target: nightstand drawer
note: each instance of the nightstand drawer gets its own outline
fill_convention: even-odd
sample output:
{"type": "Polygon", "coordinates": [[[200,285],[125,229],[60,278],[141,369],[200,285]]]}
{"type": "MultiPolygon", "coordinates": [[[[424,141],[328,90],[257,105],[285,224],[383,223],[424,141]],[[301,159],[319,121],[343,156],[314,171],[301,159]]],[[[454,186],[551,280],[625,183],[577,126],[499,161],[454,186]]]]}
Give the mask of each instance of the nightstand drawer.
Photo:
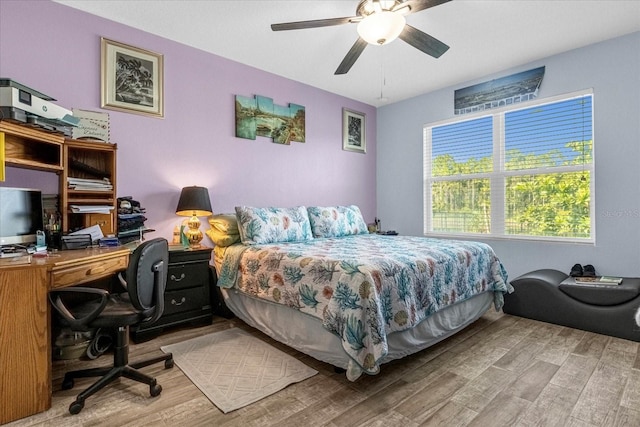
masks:
{"type": "Polygon", "coordinates": [[[169,291],[186,288],[205,286],[208,282],[208,264],[198,263],[185,263],[181,264],[169,264],[166,288],[167,291],[169,291]]]}
{"type": "Polygon", "coordinates": [[[185,312],[193,310],[201,310],[203,305],[203,301],[206,297],[201,286],[196,288],[192,288],[169,292],[165,292],[165,304],[163,316],[172,314],[185,312]]]}

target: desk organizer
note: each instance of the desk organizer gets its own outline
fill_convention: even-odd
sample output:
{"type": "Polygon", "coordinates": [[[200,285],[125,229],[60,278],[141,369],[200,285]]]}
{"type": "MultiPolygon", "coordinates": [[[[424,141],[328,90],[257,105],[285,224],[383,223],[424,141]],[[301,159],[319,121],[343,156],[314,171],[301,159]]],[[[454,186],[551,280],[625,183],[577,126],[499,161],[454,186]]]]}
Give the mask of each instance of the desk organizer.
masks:
{"type": "Polygon", "coordinates": [[[72,234],[61,236],[61,244],[63,250],[82,249],[86,249],[92,245],[92,239],[90,234],[72,234]]]}

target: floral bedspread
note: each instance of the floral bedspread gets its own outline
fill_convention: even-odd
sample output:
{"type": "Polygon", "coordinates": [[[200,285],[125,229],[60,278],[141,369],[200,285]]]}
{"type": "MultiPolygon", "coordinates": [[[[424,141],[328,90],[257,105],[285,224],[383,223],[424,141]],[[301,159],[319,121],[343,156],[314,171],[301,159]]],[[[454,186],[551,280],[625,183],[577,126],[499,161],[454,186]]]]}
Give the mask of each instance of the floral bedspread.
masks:
{"type": "Polygon", "coordinates": [[[507,282],[507,274],[490,246],[479,242],[446,240],[404,236],[386,236],[367,234],[333,238],[315,239],[303,242],[294,242],[248,246],[240,245],[229,247],[222,265],[218,285],[222,287],[235,287],[251,296],[282,304],[321,319],[325,328],[341,338],[344,350],[366,373],[375,374],[379,369],[379,362],[387,353],[387,334],[411,328],[438,310],[484,292],[493,292],[496,311],[502,307],[504,293],[514,290],[507,282]]]}

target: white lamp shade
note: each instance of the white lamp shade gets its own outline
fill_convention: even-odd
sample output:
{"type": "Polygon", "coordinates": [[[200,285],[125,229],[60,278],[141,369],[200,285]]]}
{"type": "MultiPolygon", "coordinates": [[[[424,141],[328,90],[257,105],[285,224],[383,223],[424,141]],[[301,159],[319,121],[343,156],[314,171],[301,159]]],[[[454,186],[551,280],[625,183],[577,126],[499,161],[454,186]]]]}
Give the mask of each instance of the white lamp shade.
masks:
{"type": "Polygon", "coordinates": [[[364,18],[357,26],[357,31],[361,38],[371,44],[380,45],[386,44],[396,39],[400,34],[404,28],[406,21],[404,16],[398,12],[382,11],[373,13],[364,18]]]}

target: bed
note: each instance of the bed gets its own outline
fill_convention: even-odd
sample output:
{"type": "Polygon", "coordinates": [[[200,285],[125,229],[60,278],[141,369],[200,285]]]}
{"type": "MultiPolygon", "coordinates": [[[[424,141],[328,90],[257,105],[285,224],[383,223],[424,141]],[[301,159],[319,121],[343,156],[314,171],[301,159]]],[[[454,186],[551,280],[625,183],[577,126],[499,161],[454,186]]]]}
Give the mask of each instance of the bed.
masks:
{"type": "Polygon", "coordinates": [[[362,374],[378,374],[381,364],[422,350],[457,332],[476,320],[493,305],[498,311],[502,306],[504,293],[512,291],[505,270],[490,246],[477,242],[369,234],[357,205],[329,207],[263,208],[237,207],[236,214],[210,217],[211,230],[206,233],[215,241],[215,265],[226,306],[239,318],[277,340],[317,359],[345,369],[349,380],[354,381],[362,374]]]}

